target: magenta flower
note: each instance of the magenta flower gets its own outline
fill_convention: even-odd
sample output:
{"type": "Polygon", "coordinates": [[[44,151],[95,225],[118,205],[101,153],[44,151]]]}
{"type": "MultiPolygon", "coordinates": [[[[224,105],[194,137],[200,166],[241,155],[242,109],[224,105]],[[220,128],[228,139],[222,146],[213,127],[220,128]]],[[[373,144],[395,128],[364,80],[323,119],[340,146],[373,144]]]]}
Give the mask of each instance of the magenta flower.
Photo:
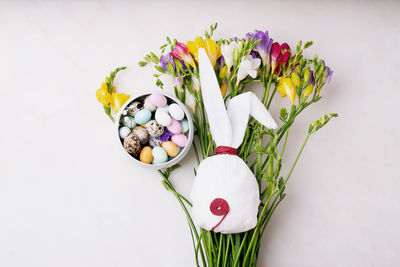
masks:
{"type": "Polygon", "coordinates": [[[183,60],[186,64],[193,66],[195,69],[196,67],[196,66],[192,57],[189,53],[187,48],[186,45],[180,42],[177,42],[174,48],[173,52],[171,52],[171,55],[176,58],[179,59],[183,60]]]}
{"type": "Polygon", "coordinates": [[[272,44],[271,53],[271,60],[272,72],[273,74],[275,70],[279,64],[284,64],[289,58],[291,54],[290,46],[286,43],[284,43],[281,45],[278,43],[276,42],[272,44]]]}
{"type": "Polygon", "coordinates": [[[254,49],[259,55],[262,61],[263,65],[267,66],[268,67],[270,63],[270,53],[273,41],[273,39],[269,37],[268,31],[262,32],[264,31],[260,31],[256,30],[252,33],[247,33],[246,36],[249,39],[254,38],[254,41],[260,40],[260,41],[256,46],[254,49]]]}

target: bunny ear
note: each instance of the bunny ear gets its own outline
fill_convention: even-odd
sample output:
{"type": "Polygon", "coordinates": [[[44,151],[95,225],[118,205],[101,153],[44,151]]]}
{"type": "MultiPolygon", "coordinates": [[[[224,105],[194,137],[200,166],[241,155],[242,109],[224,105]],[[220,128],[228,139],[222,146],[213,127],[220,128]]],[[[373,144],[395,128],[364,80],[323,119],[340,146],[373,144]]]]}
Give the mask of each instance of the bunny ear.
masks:
{"type": "Polygon", "coordinates": [[[231,146],[235,148],[239,147],[242,142],[247,127],[248,119],[249,115],[252,115],[255,119],[268,128],[273,129],[278,128],[274,120],[268,111],[255,94],[251,92],[248,92],[232,98],[229,102],[228,107],[228,113],[232,127],[233,131],[232,138],[232,144],[231,146]]]}
{"type": "Polygon", "coordinates": [[[201,91],[205,108],[207,114],[210,127],[210,131],[217,146],[230,146],[232,138],[232,128],[224,103],[218,82],[214,70],[204,49],[200,47],[198,51],[199,65],[199,72],[201,87],[201,91]]]}

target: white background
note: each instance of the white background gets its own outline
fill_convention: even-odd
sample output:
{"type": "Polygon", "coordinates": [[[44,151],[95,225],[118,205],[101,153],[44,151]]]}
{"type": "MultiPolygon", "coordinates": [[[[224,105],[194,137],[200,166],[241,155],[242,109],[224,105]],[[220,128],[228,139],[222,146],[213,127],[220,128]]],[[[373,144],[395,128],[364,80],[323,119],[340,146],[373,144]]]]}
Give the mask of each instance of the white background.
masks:
{"type": "MultiPolygon", "coordinates": [[[[115,66],[128,65],[128,69],[119,75],[116,82],[117,90],[129,93],[154,88],[153,68],[142,69],[136,64],[149,50],[156,51],[168,35],[185,42],[194,38],[213,22],[220,22],[215,38],[241,36],[254,29],[268,29],[274,40],[295,46],[298,40],[314,40],[315,44],[305,55],[319,54],[334,71],[333,81],[323,92],[324,98],[301,115],[291,133],[285,165],[292,163],[304,137],[309,123],[324,113],[338,112],[340,116],[311,138],[287,188],[288,195],[275,214],[262,243],[259,266],[285,267],[290,266],[400,266],[400,212],[399,141],[400,135],[398,102],[400,97],[399,78],[400,4],[395,2],[372,2],[300,1],[271,3],[226,1],[195,2],[61,1],[4,1],[0,2],[0,85],[1,115],[0,156],[0,267],[65,266],[195,266],[189,230],[183,214],[172,194],[166,192],[157,173],[136,167],[117,145],[113,126],[95,99],[95,92],[105,77],[115,66]]],[[[176,188],[188,196],[193,180],[194,155],[192,150],[172,178],[176,188]]],[[[271,112],[276,119],[280,107],[289,105],[287,98],[274,103],[271,112]]]]}

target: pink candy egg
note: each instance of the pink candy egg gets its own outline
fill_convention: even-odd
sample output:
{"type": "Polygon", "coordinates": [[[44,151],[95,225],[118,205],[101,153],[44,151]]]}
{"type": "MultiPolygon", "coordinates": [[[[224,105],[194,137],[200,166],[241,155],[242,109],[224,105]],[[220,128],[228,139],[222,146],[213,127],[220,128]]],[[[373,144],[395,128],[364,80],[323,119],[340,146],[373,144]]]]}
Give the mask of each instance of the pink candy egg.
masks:
{"type": "Polygon", "coordinates": [[[167,102],[167,98],[164,95],[160,94],[151,94],[149,98],[150,103],[158,107],[162,107],[166,106],[167,102]]]}
{"type": "Polygon", "coordinates": [[[182,133],[182,127],[180,123],[176,120],[175,119],[171,119],[171,124],[167,126],[167,129],[171,132],[175,134],[179,134],[182,133]]]}
{"type": "Polygon", "coordinates": [[[176,134],[171,137],[171,141],[177,145],[177,146],[181,147],[185,147],[187,143],[187,137],[183,134],[176,134]]]}

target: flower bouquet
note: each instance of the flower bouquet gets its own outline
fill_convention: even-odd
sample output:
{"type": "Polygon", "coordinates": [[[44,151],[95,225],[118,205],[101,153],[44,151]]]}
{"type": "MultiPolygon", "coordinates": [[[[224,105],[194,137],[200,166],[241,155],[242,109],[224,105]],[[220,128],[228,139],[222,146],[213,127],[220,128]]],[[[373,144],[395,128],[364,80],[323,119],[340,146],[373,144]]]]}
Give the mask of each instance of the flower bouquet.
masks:
{"type": "MultiPolygon", "coordinates": [[[[156,72],[154,76],[158,87],[163,88],[167,80],[173,84],[175,97],[190,108],[194,127],[194,137],[193,147],[196,158],[194,185],[190,199],[175,189],[169,178],[178,165],[158,170],[165,188],[173,193],[186,216],[192,237],[196,266],[256,266],[262,237],[274,212],[285,197],[285,189],[302,152],[310,136],[327,124],[332,117],[337,117],[336,113],[327,114],[310,124],[303,143],[287,174],[281,172],[290,128],[302,111],[312,104],[321,100],[323,87],[330,82],[333,72],[318,55],[310,59],[303,57],[303,51],[312,45],[311,41],[304,44],[300,41],[294,50],[286,43],[275,42],[269,36],[268,31],[256,31],[247,33],[245,37],[213,40],[212,35],[218,24],[214,24],[204,35],[186,43],[166,37],[166,43],[161,46],[159,54],[151,52],[144,57],[144,61],[139,62],[139,66],[154,65],[156,72]],[[278,95],[287,98],[288,107],[281,107],[279,119],[274,120],[267,111],[278,95]],[[263,89],[261,99],[247,89],[250,83],[260,83],[263,89]]],[[[96,94],[107,115],[114,121],[112,112],[117,113],[129,96],[122,93],[117,93],[112,83],[116,75],[123,67],[111,72],[96,94]]]]}

